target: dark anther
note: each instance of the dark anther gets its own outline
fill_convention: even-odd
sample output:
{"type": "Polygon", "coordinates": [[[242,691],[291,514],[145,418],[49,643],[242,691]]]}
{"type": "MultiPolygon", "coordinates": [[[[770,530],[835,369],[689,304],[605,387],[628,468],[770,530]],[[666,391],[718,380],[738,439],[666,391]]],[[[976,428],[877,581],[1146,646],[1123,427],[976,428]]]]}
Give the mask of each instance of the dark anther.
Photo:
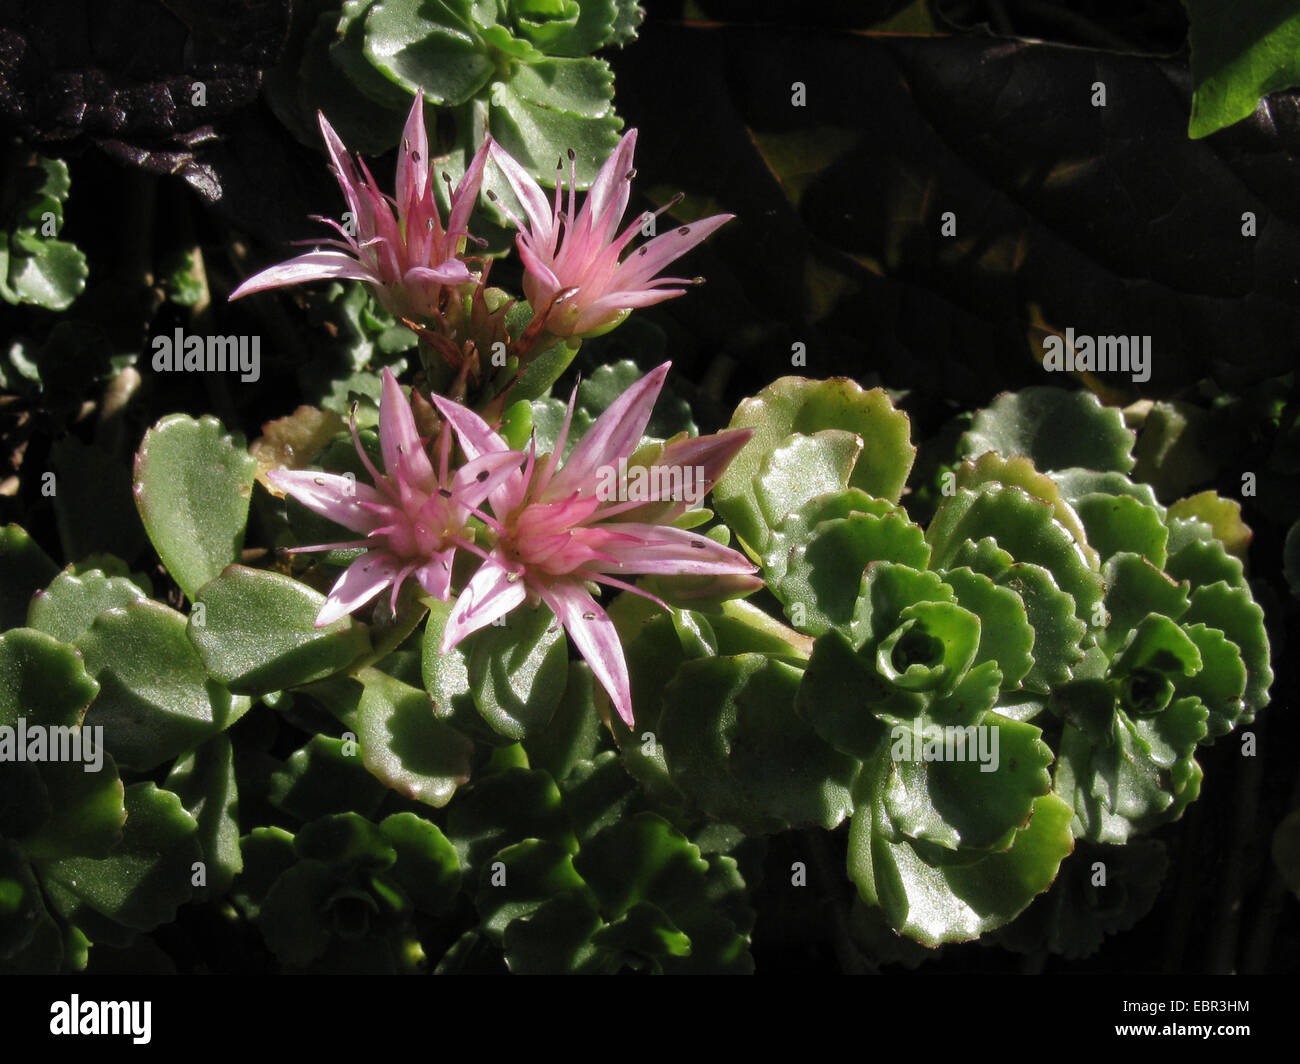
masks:
{"type": "Polygon", "coordinates": [[[697,541],[692,540],[691,543],[692,548],[702,550],[706,549],[706,545],[697,541]]]}
{"type": "Polygon", "coordinates": [[[488,479],[490,474],[487,470],[483,470],[477,475],[476,480],[481,483],[488,479]]]}
{"type": "Polygon", "coordinates": [[[596,619],[596,613],[589,611],[582,613],[583,619],[589,621],[596,619]]]}
{"type": "Polygon", "coordinates": [[[571,162],[576,160],[576,153],[574,149],[569,148],[567,152],[568,157],[571,162]]]}
{"type": "Polygon", "coordinates": [[[446,498],[452,498],[453,493],[449,490],[445,488],[440,488],[438,493],[441,497],[446,498]]]}
{"type": "Polygon", "coordinates": [[[689,234],[690,230],[689,226],[682,226],[677,230],[678,234],[684,236],[689,234]]]}

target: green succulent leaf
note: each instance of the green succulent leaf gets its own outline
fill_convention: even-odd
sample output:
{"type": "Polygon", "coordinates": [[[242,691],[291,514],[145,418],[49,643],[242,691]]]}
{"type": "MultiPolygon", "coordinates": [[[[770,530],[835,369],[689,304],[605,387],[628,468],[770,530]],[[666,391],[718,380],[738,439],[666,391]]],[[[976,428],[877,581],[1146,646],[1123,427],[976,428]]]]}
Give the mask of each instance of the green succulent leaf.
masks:
{"type": "Polygon", "coordinates": [[[548,773],[524,768],[511,768],[479,779],[461,795],[448,811],[447,832],[463,864],[478,874],[482,872],[486,861],[497,851],[527,839],[545,839],[571,853],[577,850],[577,841],[572,832],[560,790],[548,773]]]}
{"type": "Polygon", "coordinates": [[[36,593],[28,609],[28,626],[45,632],[66,643],[75,643],[99,614],[145,597],[145,592],[124,576],[109,576],[97,569],[76,573],[70,567],[55,577],[47,589],[36,593]]]}
{"type": "Polygon", "coordinates": [[[1087,530],[1088,541],[1104,561],[1121,552],[1140,555],[1160,569],[1165,565],[1168,530],[1159,513],[1130,496],[1122,495],[1088,494],[1077,501],[1076,509],[1087,530]]]}
{"type": "Polygon", "coordinates": [[[1093,608],[1102,599],[1102,585],[1099,573],[1091,566],[1072,535],[1052,515],[1051,506],[1015,487],[986,486],[978,494],[962,489],[945,498],[926,532],[926,538],[933,550],[933,565],[941,567],[962,563],[956,554],[964,543],[990,537],[1018,562],[1038,565],[1047,570],[1058,587],[1073,597],[1075,615],[1088,622],[1093,608]]]}
{"type": "Polygon", "coordinates": [[[480,926],[489,937],[499,943],[508,927],[515,921],[532,915],[551,899],[572,895],[589,902],[594,910],[595,902],[590,889],[574,867],[572,853],[563,847],[542,839],[530,838],[501,849],[481,870],[475,902],[480,918],[480,926]]]}
{"type": "Polygon", "coordinates": [[[731,428],[750,427],[755,433],[715,486],[714,500],[717,510],[750,551],[758,557],[767,546],[768,527],[757,497],[758,477],[769,454],[795,433],[809,436],[827,429],[853,432],[869,443],[859,456],[846,487],[857,488],[875,497],[897,503],[916,453],[910,442],[910,424],[906,415],[896,409],[883,389],[865,390],[851,380],[839,379],[817,382],[795,377],[783,377],[739,405],[730,423],[731,428]]]}
{"type": "Polygon", "coordinates": [[[1242,120],[1254,112],[1262,96],[1300,84],[1300,62],[1293,58],[1300,53],[1300,15],[1288,0],[1266,0],[1244,10],[1224,0],[1183,0],[1188,15],[1192,78],[1194,90],[1188,128],[1189,138],[1201,138],[1242,120]]]}
{"type": "Polygon", "coordinates": [[[233,691],[245,694],[264,694],[326,678],[343,669],[371,650],[365,628],[348,617],[319,629],[313,624],[326,598],[300,582],[280,574],[233,565],[199,591],[189,618],[188,634],[210,674],[233,691]]]}
{"type": "Polygon", "coordinates": [[[522,740],[530,766],[547,771],[556,781],[563,782],[578,765],[593,758],[601,747],[605,734],[594,704],[594,680],[589,667],[583,662],[573,662],[568,664],[568,676],[560,702],[549,724],[539,732],[522,740]]]}
{"type": "Polygon", "coordinates": [[[869,565],[889,562],[925,570],[931,557],[922,530],[904,517],[891,513],[881,517],[864,513],[854,513],[845,518],[835,518],[819,524],[805,543],[791,548],[787,561],[787,573],[774,590],[797,629],[816,636],[834,627],[845,630],[854,620],[862,578],[869,565]]]}
{"type": "Polygon", "coordinates": [[[1232,555],[1244,559],[1253,534],[1242,519],[1240,502],[1219,496],[1214,491],[1205,491],[1174,502],[1168,509],[1168,519],[1198,519],[1209,525],[1215,539],[1221,542],[1232,555]]]}
{"type": "Polygon", "coordinates": [[[611,941],[593,903],[584,892],[560,893],[532,909],[522,903],[523,914],[509,920],[502,936],[502,945],[509,970],[516,974],[606,974],[617,968],[612,952],[618,943],[611,941]]]}
{"type": "Polygon", "coordinates": [[[26,531],[16,524],[9,524],[0,529],[0,631],[25,625],[32,596],[57,576],[58,570],[56,565],[26,531]]]}
{"type": "Polygon", "coordinates": [[[1103,406],[1092,393],[1037,385],[999,396],[990,406],[978,412],[962,442],[962,453],[973,458],[993,450],[1006,457],[1024,455],[1041,471],[1065,470],[1074,467],[1126,473],[1135,465],[1132,453],[1136,435],[1126,427],[1120,410],[1103,406]]]}
{"type": "Polygon", "coordinates": [[[237,721],[249,708],[249,699],[233,695],[209,676],[186,634],[186,619],[179,613],[153,600],[134,599],[125,606],[101,613],[76,643],[92,676],[100,683],[100,693],[87,716],[87,723],[104,727],[105,744],[116,760],[127,767],[146,771],[196,747],[237,721]]]}
{"type": "Polygon", "coordinates": [[[1037,727],[993,714],[985,714],[975,725],[943,727],[918,720],[892,729],[889,760],[877,759],[872,767],[883,767],[890,775],[881,788],[887,814],[895,831],[912,839],[928,841],[949,850],[1005,850],[1013,844],[1017,833],[1027,825],[1036,800],[1050,792],[1052,753],[1037,727]]]}
{"type": "Polygon", "coordinates": [[[454,906],[461,884],[461,867],[455,848],[436,825],[412,813],[404,812],[391,815],[379,823],[379,830],[397,854],[390,876],[408,895],[420,911],[435,915],[445,915],[454,906]]]}
{"type": "Polygon", "coordinates": [[[191,600],[198,590],[238,559],[242,547],[256,465],[240,437],[229,434],[216,418],[206,417],[196,420],[180,414],[161,419],[146,435],[136,459],[135,478],[136,501],[151,542],[173,578],[191,600]]]}
{"type": "Polygon", "coordinates": [[[195,751],[178,759],[165,781],[167,789],[175,793],[197,824],[197,838],[203,849],[208,897],[221,897],[226,893],[243,866],[239,843],[238,795],[232,744],[226,735],[218,735],[195,751]]]}
{"type": "Polygon", "coordinates": [[[548,608],[516,609],[507,616],[503,625],[489,627],[476,634],[468,663],[469,684],[477,709],[493,730],[515,742],[544,730],[550,722],[563,696],[564,683],[568,670],[568,649],[564,631],[548,608]]]}
{"type": "Polygon", "coordinates": [[[1051,475],[1038,471],[1031,460],[1023,455],[1007,458],[995,452],[986,452],[973,461],[963,462],[957,473],[956,486],[976,490],[983,484],[996,484],[1019,487],[1030,495],[1051,505],[1054,519],[1069,531],[1094,566],[1097,560],[1080,517],[1076,511],[1077,499],[1066,500],[1060,485],[1051,475]]]}
{"type": "Polygon", "coordinates": [[[79,924],[84,908],[124,927],[145,932],[174,919],[176,908],[190,899],[195,862],[203,860],[196,822],[173,793],[148,782],[132,784],[125,792],[126,822],[120,844],[105,858],[68,857],[47,862],[40,871],[44,879],[55,888],[55,904],[66,919],[79,924]]]}
{"type": "Polygon", "coordinates": [[[1202,669],[1193,676],[1175,680],[1177,694],[1198,698],[1208,710],[1207,733],[1210,739],[1226,734],[1240,721],[1245,705],[1243,699],[1247,683],[1247,671],[1239,648],[1216,629],[1200,624],[1191,624],[1181,630],[1196,646],[1203,663],[1202,669]]]}
{"type": "Polygon", "coordinates": [[[9,210],[5,223],[7,231],[0,240],[0,297],[12,304],[27,303],[57,311],[67,309],[83,291],[88,271],[85,255],[73,244],[55,239],[62,228],[64,219],[63,208],[69,193],[70,181],[67,163],[59,159],[37,158],[32,165],[18,167],[17,172],[6,175],[9,210]]]}
{"type": "MultiPolygon", "coordinates": [[[[593,421],[645,374],[630,358],[617,361],[601,365],[579,383],[577,401],[575,407],[575,422],[580,410],[589,419],[588,424],[593,421]]],[[[641,443],[648,439],[667,440],[683,432],[690,436],[699,434],[689,404],[671,391],[671,386],[667,386],[661,392],[656,402],[641,443]]]]}
{"type": "Polygon", "coordinates": [[[1114,653],[1134,628],[1151,612],[1176,620],[1182,617],[1190,603],[1187,583],[1177,582],[1138,555],[1121,552],[1111,557],[1106,564],[1103,575],[1106,587],[1105,608],[1109,618],[1105,631],[1099,634],[1099,643],[1109,653],[1114,653]]]}
{"type": "Polygon", "coordinates": [[[673,781],[710,815],[758,834],[797,824],[815,824],[832,829],[851,812],[850,791],[858,763],[827,744],[793,710],[800,674],[797,669],[752,653],[729,658],[706,658],[684,663],[666,691],[664,711],[660,720],[660,735],[673,781]]]}
{"type": "Polygon", "coordinates": [[[642,813],[609,827],[584,846],[573,862],[597,898],[610,927],[596,939],[603,945],[641,956],[658,972],[737,973],[752,971],[753,963],[748,952],[748,931],[753,919],[744,898],[744,884],[732,859],[725,857],[706,858],[695,845],[665,820],[653,813],[642,813]]]}
{"type": "Polygon", "coordinates": [[[1222,581],[1232,587],[1245,587],[1246,580],[1241,560],[1227,552],[1221,541],[1214,540],[1193,540],[1183,545],[1177,553],[1169,558],[1164,567],[1167,574],[1174,579],[1189,582],[1193,589],[1222,581]]]}
{"type": "Polygon", "coordinates": [[[943,578],[955,595],[958,604],[980,619],[980,632],[978,649],[972,663],[975,667],[986,662],[996,662],[1001,675],[1001,686],[1007,690],[1014,689],[1029,672],[1034,663],[1035,633],[1029,622],[1024,602],[1018,594],[1010,588],[996,585],[990,578],[969,568],[960,567],[946,570],[943,578]]]}
{"type": "Polygon", "coordinates": [[[355,740],[316,735],[289,757],[283,766],[270,774],[267,797],[273,806],[304,821],[353,810],[365,816],[373,816],[388,793],[386,786],[366,769],[360,758],[355,740]]]}
{"type": "Polygon", "coordinates": [[[1060,863],[1073,849],[1069,807],[1053,793],[1034,800],[1028,826],[1017,833],[1011,847],[966,863],[942,864],[944,851],[907,840],[894,832],[880,804],[861,799],[850,831],[848,870],[865,902],[880,905],[892,927],[928,946],[972,939],[1013,919],[1053,882],[1060,863]]]}
{"type": "Polygon", "coordinates": [[[366,60],[397,85],[411,94],[422,88],[427,100],[442,107],[465,103],[486,85],[495,67],[486,47],[469,20],[469,4],[461,0],[433,3],[422,0],[380,0],[367,10],[364,27],[366,60]]]}
{"type": "Polygon", "coordinates": [[[755,484],[756,497],[766,526],[771,529],[781,526],[787,517],[817,497],[842,491],[848,483],[858,458],[864,447],[862,438],[851,432],[838,429],[826,429],[810,435],[793,434],[769,453],[764,461],[755,484]]]}
{"type": "Polygon", "coordinates": [[[786,574],[790,552],[800,546],[806,545],[816,527],[826,521],[849,518],[855,512],[880,517],[893,513],[899,513],[899,507],[884,500],[875,498],[858,489],[847,489],[813,497],[791,512],[775,527],[771,529],[766,551],[762,559],[765,579],[770,586],[778,586],[786,574]]]}
{"type": "Polygon", "coordinates": [[[1237,723],[1251,723],[1257,711],[1268,703],[1273,676],[1269,658],[1269,643],[1262,609],[1252,598],[1247,588],[1231,587],[1224,582],[1195,589],[1191,596],[1190,607],[1181,620],[1184,624],[1202,624],[1220,631],[1239,649],[1247,672],[1247,682],[1244,696],[1245,708],[1237,723]]]}
{"type": "Polygon", "coordinates": [[[459,786],[469,781],[472,741],[435,716],[429,695],[423,690],[408,685],[375,669],[366,669],[359,677],[365,686],[357,711],[357,732],[364,766],[380,781],[403,795],[439,808],[449,802],[459,786]]]}
{"type": "Polygon", "coordinates": [[[956,605],[945,602],[921,602],[905,607],[900,614],[900,625],[881,641],[876,651],[877,670],[889,683],[910,691],[930,690],[944,692],[951,690],[969,670],[979,646],[981,627],[979,617],[956,605]]]}
{"type": "Polygon", "coordinates": [[[1014,591],[1024,604],[1027,618],[1034,632],[1034,664],[1021,683],[1028,690],[1047,694],[1054,685],[1068,681],[1073,675],[1073,670],[1084,658],[1082,644],[1087,632],[1086,624],[1074,614],[1072,598],[1057,586],[1051,573],[1041,566],[1029,564],[1014,564],[995,582],[1014,591]]]}
{"type": "MultiPolygon", "coordinates": [[[[834,629],[818,638],[796,696],[795,709],[812,727],[821,738],[843,753],[862,759],[871,757],[888,735],[888,727],[873,709],[880,706],[893,706],[905,712],[897,697],[893,699],[870,659],[861,657],[846,636],[834,629]]],[[[915,712],[920,706],[914,704],[909,707],[915,712]]]]}

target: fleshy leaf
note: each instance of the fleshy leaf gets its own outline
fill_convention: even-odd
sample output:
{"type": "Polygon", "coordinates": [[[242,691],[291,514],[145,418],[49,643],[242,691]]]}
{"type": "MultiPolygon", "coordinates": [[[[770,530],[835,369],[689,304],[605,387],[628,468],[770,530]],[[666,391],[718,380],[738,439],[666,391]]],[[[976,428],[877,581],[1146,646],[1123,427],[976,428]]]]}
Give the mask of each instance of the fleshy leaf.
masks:
{"type": "Polygon", "coordinates": [[[963,453],[974,458],[990,450],[1009,458],[1018,454],[1029,458],[1039,471],[1063,470],[1073,467],[1126,473],[1134,467],[1132,452],[1136,435],[1125,426],[1120,410],[1103,406],[1092,393],[1036,385],[1003,395],[976,414],[962,444],[963,453]]]}
{"type": "Polygon", "coordinates": [[[186,620],[181,614],[153,600],[137,599],[122,607],[101,613],[77,643],[89,671],[99,682],[102,690],[87,716],[87,724],[103,725],[106,747],[122,765],[145,771],[190,750],[231,725],[250,708],[247,697],[235,696],[209,676],[194,648],[186,637],[186,620]]]}
{"type": "Polygon", "coordinates": [[[127,578],[119,576],[108,576],[99,569],[76,573],[70,569],[62,571],[45,590],[37,593],[32,600],[28,613],[29,626],[46,632],[63,642],[75,643],[101,612],[122,606],[145,596],[144,592],[127,578]]]}
{"type": "Polygon", "coordinates": [[[28,614],[30,601],[34,594],[56,577],[58,570],[54,563],[26,531],[16,524],[9,524],[0,529],[0,631],[22,626],[28,614]]]}
{"type": "Polygon", "coordinates": [[[215,898],[225,894],[243,867],[239,843],[238,795],[232,746],[228,736],[220,735],[205,743],[196,751],[177,760],[166,780],[167,788],[175,793],[197,824],[197,838],[203,849],[208,897],[215,898]]]}
{"type": "Polygon", "coordinates": [[[179,414],[166,417],[148,431],[135,460],[135,498],[149,538],[175,581],[191,600],[202,586],[219,575],[225,567],[239,559],[257,462],[245,450],[242,438],[229,434],[217,419],[206,416],[197,420],[179,414]]]}
{"type": "Polygon", "coordinates": [[[321,680],[343,669],[371,649],[365,629],[348,617],[319,629],[313,624],[326,599],[320,593],[282,574],[232,565],[198,592],[188,625],[188,635],[212,676],[238,693],[261,694],[321,680]]]}
{"type": "Polygon", "coordinates": [[[508,614],[503,625],[488,627],[475,634],[468,664],[468,677],[475,704],[482,716],[495,731],[517,742],[546,729],[562,699],[568,667],[568,649],[564,631],[548,608],[517,609],[508,614]]]}
{"type": "Polygon", "coordinates": [[[147,781],[129,786],[125,793],[126,823],[121,843],[105,859],[69,858],[51,861],[42,874],[58,887],[63,915],[75,922],[82,905],[127,928],[145,932],[173,919],[176,908],[190,898],[194,862],[202,859],[195,819],[186,811],[176,795],[147,781]]]}
{"type": "Polygon", "coordinates": [[[268,800],[277,808],[305,821],[351,810],[369,816],[376,812],[388,792],[385,785],[366,770],[356,749],[356,743],[323,735],[315,735],[287,759],[283,767],[271,773],[268,788],[268,800]]]}
{"type": "Polygon", "coordinates": [[[1016,834],[1013,846],[970,863],[947,865],[939,863],[943,851],[922,851],[917,844],[895,837],[879,809],[873,818],[870,805],[860,799],[861,813],[855,816],[849,839],[848,871],[866,902],[879,903],[894,928],[927,945],[972,939],[1011,920],[1052,883],[1061,861],[1073,848],[1069,807],[1052,793],[1035,800],[1028,826],[1016,834]]]}
{"type": "Polygon", "coordinates": [[[713,816],[759,834],[794,824],[817,824],[831,829],[851,812],[850,791],[858,763],[822,741],[793,709],[800,674],[788,666],[753,654],[727,658],[706,658],[684,663],[667,689],[660,736],[674,781],[713,816]]]}
{"type": "Polygon", "coordinates": [[[838,379],[817,382],[795,377],[784,377],[763,389],[758,395],[739,404],[729,427],[752,427],[755,433],[713,489],[716,509],[752,551],[760,554],[766,546],[767,529],[757,498],[757,478],[769,454],[795,433],[810,435],[829,428],[853,432],[867,441],[847,485],[892,502],[897,502],[916,453],[910,442],[910,424],[906,415],[896,409],[883,389],[864,390],[852,380],[838,379]]]}
{"type": "Polygon", "coordinates": [[[1223,632],[1227,639],[1239,648],[1247,671],[1247,681],[1244,695],[1245,707],[1239,723],[1251,723],[1257,711],[1268,703],[1273,674],[1269,661],[1269,643],[1262,609],[1252,598],[1248,589],[1230,587],[1222,582],[1194,590],[1189,609],[1181,621],[1193,625],[1200,623],[1223,632]]]}
{"type": "Polygon", "coordinates": [[[892,562],[918,569],[927,568],[930,552],[921,529],[903,517],[891,513],[879,518],[871,514],[854,513],[845,518],[837,518],[819,523],[805,543],[790,548],[786,576],[774,590],[798,630],[818,636],[833,627],[846,628],[853,618],[861,580],[870,563],[892,562]]]}
{"type": "Polygon", "coordinates": [[[468,781],[470,774],[470,755],[474,746],[469,739],[435,716],[429,694],[374,669],[366,669],[360,676],[365,688],[357,711],[358,734],[364,766],[380,781],[408,797],[438,808],[448,803],[458,787],[468,781]]]}

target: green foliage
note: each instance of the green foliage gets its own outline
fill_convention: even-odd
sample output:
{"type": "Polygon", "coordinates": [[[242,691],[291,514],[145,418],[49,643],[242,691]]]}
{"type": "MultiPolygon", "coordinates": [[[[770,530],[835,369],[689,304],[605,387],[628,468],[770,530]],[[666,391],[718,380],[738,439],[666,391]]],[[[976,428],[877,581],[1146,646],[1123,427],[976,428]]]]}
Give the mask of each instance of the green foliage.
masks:
{"type": "Polygon", "coordinates": [[[1188,136],[1201,138],[1253,114],[1262,96],[1300,84],[1300,10],[1292,0],[1264,0],[1244,8],[1227,0],[1183,0],[1190,24],[1191,66],[1194,89],[1188,136]]]}
{"type": "Polygon", "coordinates": [[[88,272],[85,255],[72,243],[56,239],[64,225],[64,210],[71,184],[67,163],[62,160],[38,157],[26,165],[9,165],[5,180],[3,199],[0,203],[0,225],[4,232],[0,245],[0,298],[11,304],[32,304],[56,311],[67,309],[83,291],[88,272]]]}
{"type": "Polygon", "coordinates": [[[239,558],[253,485],[255,463],[244,448],[243,441],[228,434],[216,418],[206,417],[196,420],[179,414],[164,418],[147,433],[136,460],[135,493],[140,514],[153,545],[176,582],[191,600],[202,585],[217,577],[226,566],[239,558]]]}
{"type": "MultiPolygon", "coordinates": [[[[608,63],[591,53],[632,39],[643,13],[632,0],[348,0],[340,5],[318,5],[319,14],[299,13],[293,45],[282,67],[267,80],[270,99],[279,117],[305,142],[316,144],[315,113],[323,110],[347,144],[369,153],[386,152],[397,140],[412,93],[422,90],[426,101],[450,118],[455,134],[441,146],[439,165],[458,177],[486,134],[490,134],[542,182],[556,181],[555,160],[574,149],[579,185],[585,188],[616,143],[622,123],[613,108],[613,75],[608,63]]],[[[486,183],[509,203],[515,202],[504,181],[490,174],[486,183]]]]}

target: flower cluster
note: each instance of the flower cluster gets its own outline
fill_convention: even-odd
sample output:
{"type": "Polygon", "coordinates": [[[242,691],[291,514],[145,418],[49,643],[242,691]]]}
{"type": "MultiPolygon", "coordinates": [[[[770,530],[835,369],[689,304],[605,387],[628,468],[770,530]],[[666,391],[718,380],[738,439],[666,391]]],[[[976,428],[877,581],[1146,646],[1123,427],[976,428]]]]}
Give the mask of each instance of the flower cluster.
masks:
{"type": "MultiPolygon", "coordinates": [[[[661,601],[627,580],[645,574],[730,577],[732,589],[758,586],[755,567],[735,551],[672,524],[714,483],[751,434],[746,429],[670,443],[649,467],[633,462],[650,486],[622,499],[610,497],[609,485],[625,477],[669,368],[666,362],[617,398],[562,461],[572,421],[576,388],[557,444],[549,455],[513,450],[483,417],[457,402],[435,395],[431,398],[443,420],[434,464],[395,376],[384,370],[378,427],[385,470],[376,469],[352,428],[356,447],[374,486],[360,485],[349,475],[282,469],[267,474],[272,486],[364,538],[295,550],[365,547],[333,586],[315,623],[324,627],[389,590],[394,611],[403,583],[412,576],[428,595],[447,602],[451,596],[456,549],[480,555],[483,564],[462,590],[443,637],[442,652],[525,601],[546,603],[563,625],[626,722],[632,723],[630,688],[624,656],[613,623],[592,595],[601,584],[661,601]],[[466,461],[451,469],[453,433],[466,461]]],[[[567,203],[558,177],[552,205],[530,174],[488,136],[453,190],[445,226],[435,198],[421,94],[417,94],[403,133],[393,198],[381,192],[364,161],[353,162],[323,114],[320,127],[348,208],[344,226],[329,220],[342,239],[262,271],[237,288],[231,298],[308,280],[358,280],[376,289],[379,300],[442,353],[483,350],[485,337],[472,334],[485,306],[486,263],[477,275],[465,250],[488,159],[500,168],[523,208],[526,223],[512,213],[533,319],[514,345],[518,379],[541,334],[572,352],[575,339],[612,328],[631,310],[682,294],[690,280],[655,275],[733,217],[721,214],[673,229],[626,255],[643,222],[618,230],[630,197],[636,130],[629,131],[604,164],[579,210],[573,152],[567,203]]],[[[485,408],[498,410],[509,381],[494,395],[481,395],[485,408]]],[[[475,364],[466,356],[453,395],[464,397],[464,373],[475,364]]]]}
{"type": "Polygon", "coordinates": [[[348,209],[347,226],[322,217],[342,238],[322,241],[329,250],[314,250],[264,270],[237,287],[231,299],[276,287],[318,280],[358,280],[374,288],[384,306],[396,315],[426,325],[441,322],[446,305],[444,291],[480,285],[465,256],[469,219],[480,193],[486,160],[490,157],[501,170],[524,210],[526,222],[505,209],[519,231],[516,243],[525,271],[523,288],[535,315],[530,332],[545,331],[557,337],[585,336],[613,327],[631,310],[677,296],[699,280],[656,276],[662,269],[705,239],[734,216],[725,213],[672,229],[625,255],[644,222],[639,217],[622,231],[618,228],[630,198],[636,130],[627,132],[601,168],[579,211],[576,206],[576,164],[570,151],[571,176],[567,205],[562,204],[562,172],[557,178],[553,204],[530,174],[489,136],[474,155],[462,179],[450,193],[450,211],[444,227],[434,193],[435,171],[431,169],[421,96],[418,92],[406,123],[396,171],[395,198],[381,192],[363,160],[354,166],[341,140],[322,113],[319,117],[321,131],[348,209]]]}
{"type": "Polygon", "coordinates": [[[366,537],[360,540],[297,549],[314,551],[363,546],[367,548],[334,584],[316,622],[321,627],[364,605],[390,587],[394,608],[402,582],[412,575],[426,592],[442,601],[450,600],[452,561],[457,546],[480,555],[482,564],[460,593],[442,640],[441,653],[528,600],[545,603],[561,622],[626,723],[633,723],[630,688],[623,652],[612,622],[591,593],[600,584],[661,600],[629,583],[627,577],[649,574],[750,577],[756,570],[743,556],[705,536],[672,526],[688,505],[661,490],[674,479],[661,474],[689,462],[704,486],[713,484],[750,436],[750,430],[733,430],[669,444],[649,468],[651,489],[636,499],[617,501],[599,489],[613,469],[624,469],[641,440],[669,367],[667,362],[634,384],[598,418],[564,461],[563,454],[577,392],[573,392],[561,434],[549,456],[515,450],[475,412],[435,395],[431,398],[446,423],[437,441],[438,463],[436,470],[416,429],[411,410],[391,372],[385,370],[379,429],[385,472],[376,470],[358,439],[356,448],[374,480],[374,487],[356,483],[351,477],[312,471],[273,471],[270,482],[314,511],[366,537]],[[453,431],[467,458],[453,473],[448,467],[453,431]],[[488,530],[489,550],[476,544],[470,518],[475,515],[488,530]]]}

